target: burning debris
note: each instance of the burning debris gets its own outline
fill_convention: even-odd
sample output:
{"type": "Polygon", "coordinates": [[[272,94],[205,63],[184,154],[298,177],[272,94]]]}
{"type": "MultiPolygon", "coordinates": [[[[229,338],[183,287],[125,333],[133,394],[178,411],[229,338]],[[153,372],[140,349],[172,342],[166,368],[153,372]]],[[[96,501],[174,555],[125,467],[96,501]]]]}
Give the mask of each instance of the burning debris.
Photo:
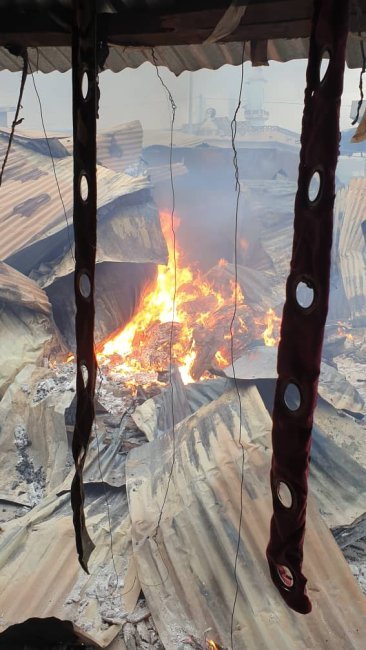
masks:
{"type": "Polygon", "coordinates": [[[178,243],[179,220],[175,219],[172,230],[172,216],[167,213],[160,213],[162,229],[168,245],[169,257],[167,266],[158,266],[157,278],[153,285],[142,298],[135,315],[127,326],[110,337],[98,346],[98,361],[127,377],[140,372],[156,374],[166,372],[171,364],[177,365],[185,383],[200,379],[216,366],[218,368],[228,366],[231,358],[231,338],[234,342],[234,354],[236,359],[254,340],[263,340],[266,345],[275,345],[278,340],[280,319],[272,308],[260,315],[251,307],[247,305],[241,287],[237,285],[227,268],[228,262],[221,259],[215,268],[203,275],[197,268],[184,264],[183,255],[178,243]],[[237,303],[236,316],[231,329],[230,324],[233,314],[233,304],[235,295],[237,303]]]}
{"type": "MultiPolygon", "coordinates": [[[[96,390],[96,421],[84,471],[87,520],[96,549],[89,577],[76,564],[69,499],[73,468],[70,443],[75,417],[74,357],[61,342],[61,334],[70,344],[73,314],[64,299],[71,289],[71,257],[67,245],[60,258],[52,234],[44,232],[43,243],[27,241],[9,259],[33,276],[33,281],[3,263],[10,290],[4,296],[3,318],[12,316],[9,331],[21,340],[25,322],[32,335],[4,379],[0,415],[4,467],[1,490],[3,529],[0,546],[2,631],[19,621],[18,592],[29,595],[36,575],[53,598],[46,604],[41,596],[20,603],[25,618],[54,616],[59,621],[69,620],[79,639],[108,648],[114,642],[133,649],[225,650],[230,647],[229,621],[234,589],[231,567],[238,512],[238,413],[232,379],[232,356],[243,404],[242,428],[245,457],[244,512],[240,553],[240,620],[245,622],[235,630],[238,647],[259,647],[267,634],[272,646],[293,649],[293,633],[315,645],[325,632],[336,644],[339,637],[358,648],[356,631],[362,607],[359,591],[330,534],[329,527],[364,590],[364,533],[366,450],[364,442],[366,385],[363,379],[366,345],[361,323],[360,301],[351,287],[351,267],[344,258],[335,260],[338,280],[347,271],[346,291],[332,304],[327,328],[313,443],[312,490],[318,505],[310,503],[310,543],[315,561],[309,587],[318,596],[319,612],[306,630],[301,621],[294,621],[272,592],[262,557],[270,509],[268,485],[271,413],[287,256],[295,183],[284,178],[242,181],[249,218],[240,232],[239,263],[235,273],[231,248],[211,245],[208,260],[194,260],[187,236],[187,205],[174,217],[174,237],[170,214],[160,208],[160,225],[148,186],[148,170],[129,160],[132,181],[102,173],[106,186],[106,201],[101,208],[101,255],[97,268],[97,353],[100,366],[96,390]],[[343,627],[326,598],[324,586],[343,595],[348,628],[343,627]],[[138,235],[121,254],[120,243],[138,222],[138,235]],[[156,530],[170,469],[174,468],[160,527],[156,530]],[[109,181],[116,190],[115,202],[108,201],[109,181]],[[172,428],[176,443],[176,458],[172,465],[172,428]],[[125,294],[121,289],[127,274],[130,284],[125,294]],[[115,240],[106,235],[113,225],[115,240]],[[60,335],[52,319],[56,312],[60,335]],[[319,549],[331,549],[326,558],[319,549]],[[235,295],[238,305],[233,323],[235,295]]],[[[123,129],[113,138],[109,133],[103,141],[103,162],[118,174],[127,173],[122,161],[119,169],[116,153],[127,133],[123,129]]],[[[17,199],[17,210],[42,210],[42,203],[22,205],[17,199]]],[[[164,205],[162,183],[153,192],[158,205],[164,205]]],[[[347,218],[339,219],[339,235],[348,233],[347,218]]],[[[72,143],[64,141],[61,159],[69,155],[72,143]]],[[[37,163],[46,182],[45,155],[37,163]]],[[[2,359],[8,359],[9,350],[2,349],[2,359]]],[[[195,219],[195,212],[187,196],[187,204],[195,219]]],[[[187,174],[179,177],[183,188],[187,174]]]]}

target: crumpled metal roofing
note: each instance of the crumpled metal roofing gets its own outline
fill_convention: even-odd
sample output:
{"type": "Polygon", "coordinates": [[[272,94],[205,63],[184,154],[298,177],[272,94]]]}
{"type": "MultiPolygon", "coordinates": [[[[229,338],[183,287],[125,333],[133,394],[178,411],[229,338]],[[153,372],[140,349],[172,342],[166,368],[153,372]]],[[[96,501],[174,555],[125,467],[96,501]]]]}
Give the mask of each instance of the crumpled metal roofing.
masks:
{"type": "Polygon", "coordinates": [[[307,618],[293,614],[281,600],[270,580],[265,555],[272,504],[269,486],[270,449],[269,436],[271,421],[255,386],[239,386],[242,408],[241,440],[244,447],[244,485],[241,493],[241,474],[242,452],[238,441],[240,433],[238,396],[235,388],[182,422],[175,428],[175,461],[165,504],[158,529],[157,524],[166,492],[172,464],[172,434],[168,433],[130,453],[127,460],[127,486],[132,525],[134,555],[145,595],[161,638],[166,648],[175,648],[182,634],[194,634],[202,643],[205,637],[230,648],[230,623],[236,588],[234,565],[242,494],[243,516],[237,570],[239,591],[234,620],[234,648],[273,648],[306,650],[330,647],[356,650],[363,648],[366,631],[366,602],[333,538],[310,499],[305,549],[305,562],[309,594],[313,603],[313,611],[307,618]]]}
{"type": "MultiPolygon", "coordinates": [[[[53,171],[51,158],[14,144],[11,150],[0,194],[0,221],[2,232],[0,247],[0,259],[5,259],[33,243],[49,237],[54,234],[66,229],[67,225],[53,171]]],[[[97,169],[98,183],[98,210],[118,199],[151,187],[149,179],[145,176],[133,176],[120,172],[116,172],[99,165],[97,169]]],[[[72,221],[73,191],[73,165],[72,156],[68,156],[54,160],[58,182],[70,225],[72,221]]],[[[6,146],[3,141],[2,148],[6,146]]]]}
{"type": "Polygon", "coordinates": [[[97,157],[98,163],[108,168],[117,172],[124,172],[131,165],[135,164],[139,159],[142,147],[143,132],[141,124],[138,120],[115,126],[112,130],[104,131],[99,131],[97,137],[97,157]]]}
{"type": "Polygon", "coordinates": [[[117,428],[113,441],[107,442],[101,428],[101,419],[97,424],[88,459],[85,485],[88,526],[96,546],[90,565],[91,575],[86,575],[78,564],[76,552],[70,500],[70,487],[74,472],[65,425],[65,411],[74,397],[74,372],[70,366],[65,366],[63,373],[30,365],[21,371],[0,404],[2,429],[1,448],[4,460],[0,484],[0,500],[2,507],[0,546],[0,634],[10,626],[20,624],[31,618],[38,618],[38,635],[41,640],[44,620],[52,616],[61,621],[71,621],[76,632],[84,641],[105,648],[115,638],[140,591],[130,559],[132,550],[129,514],[125,486],[125,453],[120,453],[121,436],[117,428]],[[13,520],[4,522],[4,509],[9,510],[13,520]],[[112,532],[113,556],[111,550],[110,528],[112,532]],[[101,457],[98,462],[98,445],[101,457]],[[106,482],[102,484],[101,473],[106,482]]]}
{"type": "Polygon", "coordinates": [[[23,307],[29,308],[33,311],[38,311],[50,315],[51,313],[51,306],[46,293],[32,280],[3,262],[0,262],[0,303],[11,303],[23,307]]]}
{"type": "MultiPolygon", "coordinates": [[[[317,501],[318,506],[328,526],[350,524],[366,511],[366,442],[363,435],[362,423],[340,411],[328,401],[319,397],[313,428],[312,459],[310,474],[311,487],[317,501]]],[[[178,372],[174,370],[172,377],[173,388],[173,406],[175,423],[182,421],[203,406],[218,398],[233,385],[232,379],[226,377],[184,386],[178,372]]],[[[146,401],[136,408],[132,416],[136,424],[145,434],[149,442],[171,431],[172,421],[171,390],[166,390],[157,396],[146,401]]],[[[269,414],[272,413],[276,379],[273,366],[269,360],[274,359],[273,353],[264,358],[254,352],[254,360],[249,352],[241,361],[247,361],[247,370],[238,381],[256,386],[269,414]]],[[[351,407],[360,408],[361,399],[356,390],[353,400],[349,385],[345,385],[345,391],[348,395],[342,404],[351,407]]],[[[338,394],[341,377],[333,376],[338,387],[338,394]]],[[[337,401],[333,397],[330,392],[331,401],[337,401]]]]}
{"type": "MultiPolygon", "coordinates": [[[[319,379],[318,392],[320,396],[331,404],[336,408],[346,410],[353,413],[365,413],[365,404],[363,399],[359,392],[350,384],[344,376],[337,371],[334,367],[330,366],[323,360],[319,379]]],[[[276,379],[277,347],[260,346],[249,350],[241,357],[234,361],[234,367],[236,379],[255,381],[261,379],[276,379]]],[[[233,369],[230,364],[223,372],[228,377],[233,379],[233,369]]]]}

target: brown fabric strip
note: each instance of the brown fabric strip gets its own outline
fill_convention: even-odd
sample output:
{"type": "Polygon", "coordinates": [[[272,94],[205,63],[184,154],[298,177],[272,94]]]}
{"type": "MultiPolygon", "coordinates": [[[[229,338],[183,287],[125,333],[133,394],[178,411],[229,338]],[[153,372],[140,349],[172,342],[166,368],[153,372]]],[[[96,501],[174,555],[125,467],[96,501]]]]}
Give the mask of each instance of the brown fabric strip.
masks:
{"type": "Polygon", "coordinates": [[[76,352],[77,370],[76,393],[77,397],[76,418],[72,447],[76,470],[71,489],[71,498],[77,550],[81,566],[87,571],[88,560],[94,545],[88,534],[85,523],[83,479],[82,475],[94,418],[94,399],[96,375],[96,362],[94,350],[94,277],[95,269],[97,210],[96,153],[97,75],[96,50],[96,10],[95,1],[74,0],[74,16],[72,48],[73,118],[74,158],[74,220],[75,252],[75,273],[74,280],[76,311],[76,352]]]}
{"type": "Polygon", "coordinates": [[[315,0],[309,56],[302,128],[298,189],[295,202],[294,235],[291,268],[287,283],[278,357],[278,376],[273,414],[273,453],[271,475],[273,513],[267,556],[272,579],[287,604],[296,611],[304,614],[311,611],[311,604],[306,594],[306,579],[302,573],[302,569],[312,425],[319,377],[324,329],[328,307],[333,218],[333,206],[335,194],[335,175],[339,146],[339,113],[343,82],[346,43],[348,30],[348,0],[315,0]],[[321,181],[317,196],[309,197],[314,172],[321,181]],[[329,53],[329,66],[322,81],[320,73],[320,65],[325,52],[329,53]],[[310,300],[306,301],[301,293],[307,286],[310,300]]]}

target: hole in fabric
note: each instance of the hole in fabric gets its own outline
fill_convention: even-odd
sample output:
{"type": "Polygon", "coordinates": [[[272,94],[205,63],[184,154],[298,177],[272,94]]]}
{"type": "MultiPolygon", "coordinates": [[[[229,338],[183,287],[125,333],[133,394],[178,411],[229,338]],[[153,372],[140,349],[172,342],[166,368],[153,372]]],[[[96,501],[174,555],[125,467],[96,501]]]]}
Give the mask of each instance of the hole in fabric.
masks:
{"type": "Polygon", "coordinates": [[[280,502],[285,508],[290,509],[292,506],[293,501],[292,496],[291,490],[290,489],[286,483],[282,481],[280,481],[277,486],[277,496],[280,502]]]}
{"type": "Polygon", "coordinates": [[[81,363],[80,366],[80,372],[81,372],[84,385],[85,389],[87,387],[89,375],[87,367],[85,364],[86,363],[81,363]]]}
{"type": "Polygon", "coordinates": [[[282,583],[285,588],[290,589],[292,588],[294,584],[294,580],[293,575],[290,569],[287,567],[283,565],[278,565],[277,568],[278,574],[280,579],[282,583]]]}
{"type": "Polygon", "coordinates": [[[301,394],[299,389],[297,385],[293,383],[289,383],[286,388],[284,394],[284,400],[285,404],[289,410],[293,411],[297,411],[301,404],[301,394]]]}
{"type": "Polygon", "coordinates": [[[80,183],[80,195],[83,201],[87,201],[88,195],[88,182],[87,178],[84,174],[81,176],[80,183]]]}
{"type": "Polygon", "coordinates": [[[309,282],[303,281],[299,281],[296,287],[296,300],[299,306],[303,308],[303,309],[307,309],[311,307],[314,301],[315,297],[315,293],[314,289],[309,282]]]}
{"type": "Polygon", "coordinates": [[[87,72],[84,72],[82,77],[81,86],[81,90],[83,99],[86,100],[89,90],[89,81],[87,72]]]}
{"type": "Polygon", "coordinates": [[[323,54],[319,69],[319,77],[320,83],[323,83],[325,80],[329,65],[330,61],[330,54],[329,50],[325,50],[323,54]]]}
{"type": "Polygon", "coordinates": [[[90,297],[91,291],[91,285],[89,277],[84,271],[79,277],[79,283],[78,281],[79,291],[82,296],[82,297],[86,299],[90,297]]]}
{"type": "Polygon", "coordinates": [[[318,198],[319,198],[321,190],[321,179],[319,171],[315,171],[312,176],[309,183],[308,190],[308,198],[311,203],[315,203],[318,198]]]}

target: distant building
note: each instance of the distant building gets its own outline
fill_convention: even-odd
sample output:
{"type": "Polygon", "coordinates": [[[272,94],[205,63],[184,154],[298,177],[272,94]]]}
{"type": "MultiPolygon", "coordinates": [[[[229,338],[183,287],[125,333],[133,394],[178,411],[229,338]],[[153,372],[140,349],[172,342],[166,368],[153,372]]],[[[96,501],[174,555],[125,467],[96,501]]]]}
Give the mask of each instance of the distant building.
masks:
{"type": "Polygon", "coordinates": [[[12,113],[15,112],[16,108],[11,106],[0,106],[0,127],[7,127],[8,125],[8,113],[12,113]]]}

